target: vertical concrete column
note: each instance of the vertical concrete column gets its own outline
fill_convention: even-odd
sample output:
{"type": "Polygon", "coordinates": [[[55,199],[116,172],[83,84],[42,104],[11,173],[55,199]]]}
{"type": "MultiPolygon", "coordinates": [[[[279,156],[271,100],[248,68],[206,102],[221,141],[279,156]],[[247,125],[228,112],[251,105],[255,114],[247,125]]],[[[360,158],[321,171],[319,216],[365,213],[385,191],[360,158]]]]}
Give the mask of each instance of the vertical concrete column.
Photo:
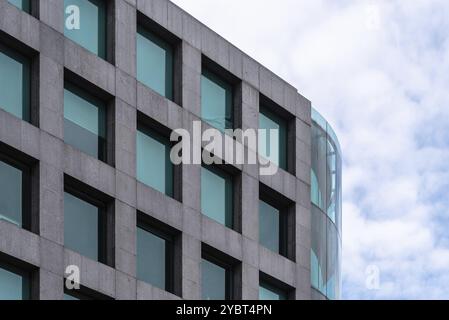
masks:
{"type": "Polygon", "coordinates": [[[63,34],[64,32],[64,24],[65,20],[64,7],[64,1],[58,0],[39,0],[39,17],[41,21],[50,27],[59,32],[63,34]]]}
{"type": "MultiPolygon", "coordinates": [[[[201,299],[201,240],[187,233],[183,233],[182,236],[182,298],[189,300],[195,300],[201,299]]],[[[200,236],[201,232],[197,235],[200,236]]]]}
{"type": "Polygon", "coordinates": [[[182,103],[184,108],[200,118],[201,116],[201,69],[202,71],[201,62],[201,52],[186,42],[182,42],[182,54],[183,58],[182,69],[182,103]]]}
{"type": "Polygon", "coordinates": [[[296,106],[296,119],[295,123],[296,139],[296,160],[297,194],[296,196],[297,202],[295,206],[296,214],[296,273],[296,291],[295,298],[303,300],[306,299],[311,299],[311,268],[310,264],[311,240],[311,202],[310,187],[311,157],[311,122],[310,115],[311,103],[301,96],[299,94],[296,106]]]}
{"type": "Polygon", "coordinates": [[[121,0],[115,0],[115,35],[116,33],[115,42],[115,61],[116,67],[128,74],[129,76],[136,77],[136,8],[129,3],[129,1],[121,0]]]}

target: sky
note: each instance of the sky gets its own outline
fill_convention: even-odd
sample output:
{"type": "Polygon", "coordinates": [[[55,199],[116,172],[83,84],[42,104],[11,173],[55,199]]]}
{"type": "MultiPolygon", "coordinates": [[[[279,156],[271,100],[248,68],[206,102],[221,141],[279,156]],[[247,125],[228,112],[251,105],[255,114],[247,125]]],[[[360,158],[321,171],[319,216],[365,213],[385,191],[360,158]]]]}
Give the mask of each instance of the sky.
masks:
{"type": "Polygon", "coordinates": [[[172,0],[178,5],[271,70],[296,87],[331,124],[338,135],[343,154],[343,280],[342,299],[449,299],[449,31],[449,1],[445,0],[231,0],[172,0]],[[372,276],[377,274],[379,280],[377,285],[372,276]]]}

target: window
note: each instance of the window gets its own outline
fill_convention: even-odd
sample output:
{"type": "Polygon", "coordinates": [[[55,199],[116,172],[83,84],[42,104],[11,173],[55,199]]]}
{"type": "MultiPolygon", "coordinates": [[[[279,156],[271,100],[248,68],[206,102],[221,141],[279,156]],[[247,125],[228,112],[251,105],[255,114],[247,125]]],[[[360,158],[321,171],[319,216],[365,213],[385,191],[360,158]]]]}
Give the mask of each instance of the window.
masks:
{"type": "Polygon", "coordinates": [[[68,176],[64,176],[65,187],[64,200],[64,246],[78,253],[91,259],[108,265],[113,267],[113,232],[113,211],[112,198],[68,176]]]}
{"type": "Polygon", "coordinates": [[[63,300],[69,301],[90,300],[113,300],[109,297],[93,290],[81,285],[79,289],[70,289],[64,288],[63,300]]]}
{"type": "Polygon", "coordinates": [[[173,263],[174,259],[173,250],[173,237],[141,223],[139,223],[137,230],[137,278],[161,289],[171,292],[173,291],[173,263]]]}
{"type": "Polygon", "coordinates": [[[171,44],[160,38],[153,33],[141,26],[137,26],[137,79],[144,84],[163,96],[173,101],[174,54],[174,50],[171,44]]]}
{"type": "Polygon", "coordinates": [[[31,11],[31,5],[30,1],[32,0],[8,0],[8,2],[9,2],[17,7],[22,10],[28,13],[31,11]]]}
{"type": "Polygon", "coordinates": [[[174,197],[174,166],[170,159],[171,142],[166,138],[154,130],[139,124],[137,134],[137,179],[141,182],[171,197],[174,197]]]}
{"type": "Polygon", "coordinates": [[[65,142],[99,160],[106,161],[106,104],[101,100],[84,91],[80,88],[66,81],[64,88],[64,140],[65,142]]]}
{"type": "Polygon", "coordinates": [[[30,100],[31,91],[30,87],[31,83],[31,64],[30,60],[21,54],[10,49],[1,44],[0,45],[0,108],[27,122],[31,122],[30,109],[30,100]]]}
{"type": "Polygon", "coordinates": [[[285,226],[286,222],[284,213],[283,215],[280,210],[267,202],[259,199],[259,240],[262,245],[267,248],[273,251],[278,253],[285,252],[286,241],[285,232],[285,226]]]}
{"type": "Polygon", "coordinates": [[[64,0],[64,33],[66,37],[77,43],[93,53],[106,60],[106,20],[107,15],[106,0],[64,0]],[[79,25],[76,23],[79,17],[79,25]]]}
{"type": "Polygon", "coordinates": [[[30,170],[7,156],[0,155],[0,220],[5,220],[25,229],[30,229],[31,217],[31,183],[30,170]]]}
{"type": "Polygon", "coordinates": [[[231,299],[231,269],[226,265],[210,257],[203,257],[201,264],[201,271],[202,277],[201,281],[202,285],[202,300],[227,300],[231,299]]]}
{"type": "Polygon", "coordinates": [[[259,116],[259,129],[263,129],[267,130],[265,135],[259,136],[259,153],[264,157],[281,168],[287,171],[287,121],[286,121],[274,113],[265,106],[261,105],[259,116]],[[277,130],[278,134],[276,140],[276,136],[272,134],[269,130],[277,130]]]}
{"type": "Polygon", "coordinates": [[[232,85],[219,77],[214,73],[206,69],[203,69],[201,80],[201,116],[203,120],[212,126],[222,131],[226,129],[231,129],[234,127],[233,108],[233,89],[232,85]]]}
{"type": "Polygon", "coordinates": [[[259,300],[287,300],[288,298],[288,294],[283,290],[276,287],[265,281],[261,280],[259,286],[259,300]]]}
{"type": "Polygon", "coordinates": [[[0,300],[26,300],[30,299],[30,295],[31,291],[30,286],[30,276],[28,272],[25,272],[16,267],[6,263],[0,262],[0,300]]]}
{"type": "Polygon", "coordinates": [[[214,166],[202,166],[201,171],[201,212],[205,215],[229,228],[233,228],[233,194],[234,190],[233,185],[233,179],[232,175],[214,166]]]}

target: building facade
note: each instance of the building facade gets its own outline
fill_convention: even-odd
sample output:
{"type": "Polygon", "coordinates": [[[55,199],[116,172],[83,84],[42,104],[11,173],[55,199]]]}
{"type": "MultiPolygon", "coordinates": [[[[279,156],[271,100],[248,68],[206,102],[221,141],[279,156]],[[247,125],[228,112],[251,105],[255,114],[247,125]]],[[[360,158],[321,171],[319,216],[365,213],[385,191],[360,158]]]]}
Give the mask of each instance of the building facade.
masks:
{"type": "MultiPolygon", "coordinates": [[[[341,154],[336,137],[329,125],[311,107],[311,103],[294,88],[168,0],[0,0],[0,299],[337,299],[340,291],[341,220],[341,154]],[[259,140],[258,153],[280,168],[272,175],[260,175],[260,164],[175,164],[169,159],[174,143],[169,137],[175,128],[193,132],[194,122],[201,122],[201,129],[276,129],[279,135],[259,140]]],[[[253,149],[248,140],[242,140],[245,150],[253,149]]]]}

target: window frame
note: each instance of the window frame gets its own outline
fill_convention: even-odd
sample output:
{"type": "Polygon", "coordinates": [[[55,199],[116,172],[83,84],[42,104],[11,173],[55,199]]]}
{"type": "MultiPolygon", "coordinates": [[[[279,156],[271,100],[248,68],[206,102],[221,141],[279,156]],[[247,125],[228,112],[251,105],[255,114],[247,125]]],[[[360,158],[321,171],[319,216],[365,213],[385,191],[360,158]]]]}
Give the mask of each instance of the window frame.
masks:
{"type": "MultiPolygon", "coordinates": [[[[224,269],[225,271],[225,300],[234,300],[234,267],[232,263],[226,262],[219,258],[216,254],[212,253],[212,252],[208,250],[202,250],[201,261],[205,260],[211,263],[224,269]]],[[[201,278],[202,280],[203,274],[201,269],[201,278]]],[[[202,298],[202,291],[201,296],[202,298]]]]}
{"type": "MultiPolygon", "coordinates": [[[[65,174],[64,177],[64,193],[68,193],[74,197],[98,208],[98,257],[97,262],[113,267],[114,267],[114,252],[113,248],[114,228],[114,224],[113,199],[106,195],[65,174]]],[[[84,256],[82,253],[78,252],[80,255],[84,256]]]]}
{"type": "MultiPolygon", "coordinates": [[[[164,260],[165,268],[165,288],[161,288],[161,289],[174,294],[175,282],[175,265],[174,267],[175,259],[175,236],[163,231],[147,221],[149,220],[144,218],[139,213],[137,220],[137,228],[149,233],[165,241],[165,262],[164,260]]],[[[146,282],[145,280],[139,279],[141,281],[146,282]]],[[[154,284],[148,283],[152,286],[154,284]]]]}
{"type": "Polygon", "coordinates": [[[33,284],[32,277],[32,272],[23,268],[20,267],[14,263],[9,263],[11,262],[6,261],[6,259],[0,259],[0,269],[2,269],[15,274],[16,275],[22,277],[22,300],[31,300],[33,296],[33,292],[32,288],[33,284]],[[24,295],[25,293],[25,297],[24,299],[24,295]]]}

